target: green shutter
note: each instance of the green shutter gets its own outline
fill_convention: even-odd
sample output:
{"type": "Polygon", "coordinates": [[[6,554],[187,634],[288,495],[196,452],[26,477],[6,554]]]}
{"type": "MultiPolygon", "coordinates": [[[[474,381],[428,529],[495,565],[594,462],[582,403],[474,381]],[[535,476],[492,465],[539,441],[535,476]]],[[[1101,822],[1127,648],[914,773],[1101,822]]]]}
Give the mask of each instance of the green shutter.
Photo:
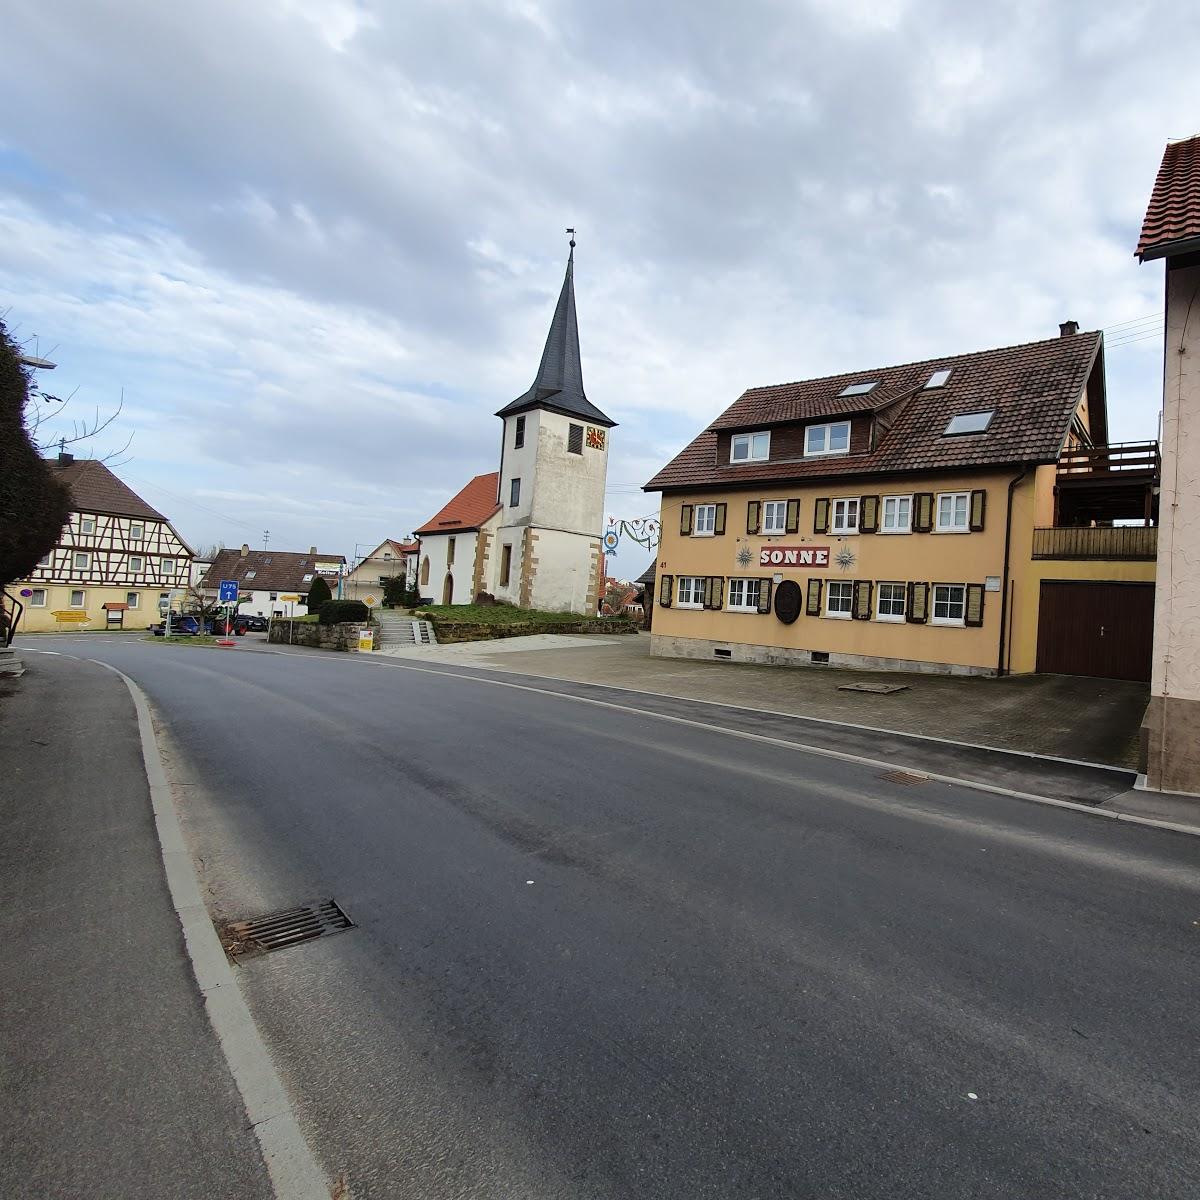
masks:
{"type": "Polygon", "coordinates": [[[747,511],[746,530],[747,534],[757,534],[760,529],[761,501],[749,501],[747,504],[747,511]]]}
{"type": "Polygon", "coordinates": [[[923,582],[919,583],[909,582],[908,587],[906,620],[910,623],[925,623],[927,619],[928,599],[928,584],[923,582]]]}
{"type": "Polygon", "coordinates": [[[829,498],[817,498],[814,503],[814,534],[824,534],[828,532],[830,503],[829,498]]]}
{"type": "Polygon", "coordinates": [[[719,610],[723,608],[724,585],[724,577],[707,577],[705,607],[715,610],[719,610]]]}
{"type": "Polygon", "coordinates": [[[773,585],[772,579],[768,577],[759,580],[760,586],[760,592],[757,611],[761,614],[768,614],[771,610],[771,605],[773,585]]]}
{"type": "Polygon", "coordinates": [[[933,525],[933,506],[934,498],[932,493],[916,493],[913,499],[913,514],[912,527],[914,532],[930,532],[933,525]]]}
{"type": "Polygon", "coordinates": [[[664,575],[660,578],[659,595],[659,603],[660,607],[670,607],[672,602],[673,576],[669,575],[664,575]]]}
{"type": "Polygon", "coordinates": [[[680,536],[690,536],[692,532],[693,520],[693,505],[689,504],[683,504],[680,510],[680,536]]]}
{"type": "Polygon", "coordinates": [[[985,490],[973,490],[970,495],[970,504],[969,525],[970,531],[975,532],[983,531],[987,494],[985,490]]]}
{"type": "Polygon", "coordinates": [[[822,580],[818,578],[809,578],[807,585],[807,592],[806,613],[810,616],[821,616],[821,602],[822,580]]]}
{"type": "Polygon", "coordinates": [[[878,528],[880,498],[876,495],[861,496],[860,506],[859,533],[876,533],[878,528]]]}
{"type": "Polygon", "coordinates": [[[978,627],[983,626],[985,590],[982,584],[967,584],[966,591],[965,618],[964,622],[966,626],[978,627]]]}
{"type": "Polygon", "coordinates": [[[726,526],[727,504],[723,502],[715,504],[715,512],[714,535],[721,536],[725,534],[726,530],[726,526]]]}
{"type": "Polygon", "coordinates": [[[787,534],[793,534],[797,533],[799,528],[800,508],[800,499],[790,499],[787,501],[786,514],[786,521],[785,530],[787,534]]]}
{"type": "Polygon", "coordinates": [[[853,617],[857,620],[870,620],[871,614],[872,590],[873,586],[872,581],[866,580],[855,581],[853,603],[853,617]]]}

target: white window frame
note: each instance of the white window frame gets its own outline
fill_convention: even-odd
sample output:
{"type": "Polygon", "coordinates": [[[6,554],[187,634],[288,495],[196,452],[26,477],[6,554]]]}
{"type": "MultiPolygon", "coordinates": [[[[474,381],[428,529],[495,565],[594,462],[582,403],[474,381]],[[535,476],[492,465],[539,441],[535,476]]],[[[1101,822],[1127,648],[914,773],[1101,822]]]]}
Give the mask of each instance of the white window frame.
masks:
{"type": "Polygon", "coordinates": [[[48,589],[44,588],[32,588],[29,600],[30,607],[42,608],[47,607],[48,601],[48,589]],[[40,594],[40,600],[37,598],[40,594]]]}
{"type": "Polygon", "coordinates": [[[703,609],[704,601],[707,584],[707,577],[693,577],[680,575],[676,582],[676,607],[688,609],[703,609]],[[691,598],[684,601],[685,582],[689,585],[687,589],[689,596],[693,596],[698,588],[698,599],[691,598]]]}
{"type": "Polygon", "coordinates": [[[80,552],[78,551],[74,553],[72,561],[74,570],[86,571],[90,570],[90,554],[87,552],[80,552]]]}
{"type": "Polygon", "coordinates": [[[244,573],[243,578],[245,580],[251,580],[255,578],[257,573],[256,570],[249,570],[244,573]]]}
{"type": "Polygon", "coordinates": [[[729,578],[728,599],[727,607],[729,611],[740,612],[757,613],[761,591],[761,578],[729,578]],[[753,600],[747,600],[751,587],[753,587],[753,600]],[[740,597],[735,600],[735,586],[740,597]]]}
{"type": "MultiPolygon", "coordinates": [[[[935,625],[955,627],[965,626],[966,598],[967,589],[965,584],[942,584],[932,584],[930,602],[930,622],[935,625]],[[960,593],[961,601],[962,616],[956,618],[936,615],[939,591],[950,591],[955,589],[960,593]]],[[[951,603],[948,596],[944,603],[951,603]]]]}
{"type": "Polygon", "coordinates": [[[72,589],[69,594],[69,608],[75,608],[86,609],[86,589],[72,589]],[[77,603],[74,598],[77,594],[81,599],[77,603]]]}
{"type": "Polygon", "coordinates": [[[129,559],[128,564],[128,570],[132,573],[140,573],[144,571],[144,556],[131,555],[129,559]]]}
{"type": "Polygon", "coordinates": [[[160,568],[163,576],[176,574],[176,560],[172,557],[164,557],[161,561],[160,568]]]}
{"type": "Polygon", "coordinates": [[[849,620],[853,618],[854,594],[854,581],[844,580],[831,580],[826,583],[825,617],[829,618],[849,620]],[[835,588],[844,588],[849,588],[848,597],[848,606],[844,612],[840,610],[834,611],[831,606],[835,588]]]}
{"type": "Polygon", "coordinates": [[[80,522],[80,526],[81,534],[86,535],[94,535],[95,531],[95,519],[88,517],[81,517],[80,522]]]}
{"type": "Polygon", "coordinates": [[[732,435],[730,446],[730,462],[736,464],[768,460],[770,453],[770,431],[758,431],[756,432],[732,435]],[[740,443],[745,447],[745,455],[738,455],[737,451],[740,443]]]}
{"type": "Polygon", "coordinates": [[[861,513],[861,497],[856,497],[834,498],[831,502],[830,532],[839,535],[855,535],[859,533],[859,525],[861,513]],[[854,519],[852,527],[845,520],[845,516],[852,511],[854,519]]]}
{"type": "Polygon", "coordinates": [[[129,531],[129,536],[131,541],[141,541],[144,537],[144,525],[141,523],[131,523],[129,531]]]}
{"type": "Polygon", "coordinates": [[[808,426],[805,431],[805,442],[804,457],[836,456],[849,454],[853,423],[847,420],[808,426]],[[844,427],[846,431],[846,444],[844,448],[829,449],[833,431],[844,427]],[[821,433],[821,446],[817,449],[812,448],[813,434],[821,433]]]}
{"type": "Polygon", "coordinates": [[[761,533],[765,535],[785,534],[787,525],[787,500],[767,501],[763,502],[761,533]],[[777,521],[771,522],[769,514],[777,517],[777,521]]]}
{"type": "Polygon", "coordinates": [[[129,609],[136,609],[140,608],[140,593],[134,591],[126,593],[126,604],[129,609]]]}
{"type": "MultiPolygon", "coordinates": [[[[888,623],[902,623],[906,621],[907,615],[907,584],[895,581],[883,581],[876,584],[876,610],[875,617],[877,621],[888,623]],[[883,593],[884,588],[899,588],[901,609],[901,613],[884,613],[882,606],[884,598],[883,593]]],[[[889,602],[894,603],[894,597],[889,597],[889,602]]]]}
{"type": "Polygon", "coordinates": [[[48,552],[39,560],[37,566],[40,567],[50,567],[52,560],[52,552],[48,552]]]}
{"type": "Polygon", "coordinates": [[[956,491],[939,493],[935,494],[935,522],[934,533],[970,533],[970,491],[956,491]],[[942,502],[947,499],[951,501],[953,516],[957,507],[957,501],[961,499],[963,503],[963,524],[944,524],[942,518],[942,502]]]}
{"type": "Polygon", "coordinates": [[[716,503],[694,505],[693,518],[692,536],[701,537],[710,537],[715,535],[715,529],[716,503]]]}
{"type": "Polygon", "coordinates": [[[907,534],[912,532],[912,515],[913,497],[911,493],[906,495],[886,495],[881,498],[881,507],[878,532],[882,534],[907,534]],[[889,528],[887,524],[888,507],[890,501],[898,512],[902,502],[907,506],[905,522],[903,526],[895,525],[889,528]]]}

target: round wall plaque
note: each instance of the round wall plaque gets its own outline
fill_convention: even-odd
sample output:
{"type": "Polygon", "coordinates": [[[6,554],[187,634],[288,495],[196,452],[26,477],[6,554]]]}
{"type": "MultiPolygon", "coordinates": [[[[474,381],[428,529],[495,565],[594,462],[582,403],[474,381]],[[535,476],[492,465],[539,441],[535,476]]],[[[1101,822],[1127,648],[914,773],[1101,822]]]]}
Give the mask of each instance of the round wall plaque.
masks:
{"type": "Polygon", "coordinates": [[[802,593],[799,584],[792,580],[786,580],[775,587],[774,604],[774,611],[777,618],[784,624],[792,624],[800,615],[802,604],[802,593]]]}

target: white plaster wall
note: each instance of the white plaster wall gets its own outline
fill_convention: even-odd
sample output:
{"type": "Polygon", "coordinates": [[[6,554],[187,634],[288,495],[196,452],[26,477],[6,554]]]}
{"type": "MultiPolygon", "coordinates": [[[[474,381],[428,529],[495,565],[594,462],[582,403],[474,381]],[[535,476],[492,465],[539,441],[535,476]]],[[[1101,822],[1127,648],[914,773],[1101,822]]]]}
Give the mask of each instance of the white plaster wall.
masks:
{"type": "MultiPolygon", "coordinates": [[[[472,591],[477,535],[475,530],[444,534],[421,535],[421,564],[428,555],[430,562],[429,581],[419,584],[421,595],[436,604],[442,604],[444,583],[447,572],[447,557],[450,538],[455,538],[455,560],[450,570],[453,580],[453,604],[469,604],[474,599],[472,591]]],[[[423,578],[423,568],[418,567],[418,579],[423,578]]]]}
{"type": "Polygon", "coordinates": [[[539,527],[532,554],[537,561],[530,606],[538,610],[572,612],[595,616],[594,607],[588,605],[588,594],[592,581],[592,549],[598,547],[598,539],[539,527]]]}
{"type": "MultiPolygon", "coordinates": [[[[605,429],[605,448],[601,451],[586,446],[587,422],[550,412],[540,412],[537,433],[536,483],[533,490],[531,520],[535,527],[573,531],[598,539],[602,533],[607,466],[611,430],[605,429]],[[567,452],[568,429],[571,424],[583,425],[585,439],[582,455],[567,452]]],[[[504,519],[506,524],[511,521],[506,512],[504,519]]]]}
{"type": "Polygon", "coordinates": [[[1200,265],[1167,271],[1162,468],[1159,519],[1152,695],[1200,700],[1200,265]]]}
{"type": "Polygon", "coordinates": [[[484,589],[489,591],[500,601],[519,606],[524,546],[527,525],[511,526],[500,527],[495,534],[490,549],[487,581],[484,589]],[[500,581],[501,573],[502,549],[507,542],[513,548],[508,586],[503,586],[500,581]]]}
{"type": "Polygon", "coordinates": [[[523,448],[514,449],[515,431],[518,417],[505,418],[499,501],[504,506],[500,518],[503,525],[528,524],[532,512],[539,443],[539,429],[547,415],[538,409],[521,415],[526,419],[523,448]],[[512,478],[521,479],[520,501],[516,508],[509,506],[512,478]]]}

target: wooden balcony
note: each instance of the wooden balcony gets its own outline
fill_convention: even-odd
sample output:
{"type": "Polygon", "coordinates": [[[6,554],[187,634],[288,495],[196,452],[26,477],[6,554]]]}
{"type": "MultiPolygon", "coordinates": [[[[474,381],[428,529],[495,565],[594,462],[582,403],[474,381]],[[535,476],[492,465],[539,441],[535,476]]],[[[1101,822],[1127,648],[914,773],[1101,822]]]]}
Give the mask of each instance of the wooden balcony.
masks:
{"type": "Polygon", "coordinates": [[[1160,472],[1160,456],[1158,443],[1154,441],[1115,444],[1097,447],[1081,447],[1063,451],[1058,460],[1059,483],[1101,479],[1157,478],[1160,472]]]}
{"type": "Polygon", "coordinates": [[[1125,526],[1121,527],[1051,527],[1033,529],[1032,559],[1134,561],[1154,561],[1157,553],[1157,528],[1144,526],[1125,526]]]}
{"type": "Polygon", "coordinates": [[[1148,526],[1157,521],[1157,492],[1160,476],[1160,456],[1157,442],[1149,441],[1093,447],[1082,447],[1066,450],[1059,456],[1055,485],[1055,526],[1091,526],[1094,522],[1106,524],[1122,520],[1140,520],[1148,526]]]}

